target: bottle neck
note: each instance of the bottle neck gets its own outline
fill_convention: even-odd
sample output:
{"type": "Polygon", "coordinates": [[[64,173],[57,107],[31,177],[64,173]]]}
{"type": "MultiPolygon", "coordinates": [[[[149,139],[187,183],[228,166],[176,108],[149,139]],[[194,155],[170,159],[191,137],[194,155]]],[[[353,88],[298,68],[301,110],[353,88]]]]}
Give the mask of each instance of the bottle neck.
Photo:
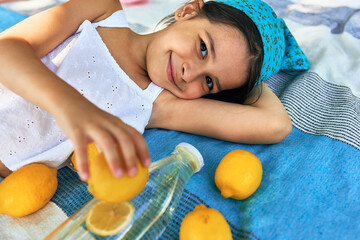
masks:
{"type": "Polygon", "coordinates": [[[184,161],[188,161],[186,162],[191,166],[194,173],[200,170],[200,163],[198,159],[195,154],[190,151],[190,150],[185,147],[181,146],[177,146],[175,149],[175,152],[177,152],[182,156],[184,161]]]}

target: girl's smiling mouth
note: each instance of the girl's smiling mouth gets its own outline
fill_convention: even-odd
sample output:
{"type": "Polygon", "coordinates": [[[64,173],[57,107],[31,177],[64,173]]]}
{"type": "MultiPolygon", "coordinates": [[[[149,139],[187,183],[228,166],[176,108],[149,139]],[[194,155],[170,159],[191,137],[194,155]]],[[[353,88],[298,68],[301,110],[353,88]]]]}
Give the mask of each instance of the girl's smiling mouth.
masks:
{"type": "Polygon", "coordinates": [[[168,63],[167,68],[167,74],[168,80],[172,83],[177,87],[177,85],[175,81],[173,68],[172,61],[172,51],[170,54],[168,63]]]}

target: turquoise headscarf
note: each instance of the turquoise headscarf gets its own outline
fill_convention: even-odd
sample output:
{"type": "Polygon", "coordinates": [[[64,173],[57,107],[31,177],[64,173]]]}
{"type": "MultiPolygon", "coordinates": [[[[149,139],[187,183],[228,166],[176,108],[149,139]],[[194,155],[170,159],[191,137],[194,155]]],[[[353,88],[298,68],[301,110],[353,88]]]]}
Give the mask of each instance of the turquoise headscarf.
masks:
{"type": "Polygon", "coordinates": [[[238,9],[247,15],[256,25],[261,35],[264,51],[264,57],[260,76],[257,82],[257,84],[261,82],[280,70],[307,70],[310,63],[286,25],[283,19],[277,17],[277,16],[270,6],[261,0],[218,0],[218,2],[224,3],[238,9]]]}

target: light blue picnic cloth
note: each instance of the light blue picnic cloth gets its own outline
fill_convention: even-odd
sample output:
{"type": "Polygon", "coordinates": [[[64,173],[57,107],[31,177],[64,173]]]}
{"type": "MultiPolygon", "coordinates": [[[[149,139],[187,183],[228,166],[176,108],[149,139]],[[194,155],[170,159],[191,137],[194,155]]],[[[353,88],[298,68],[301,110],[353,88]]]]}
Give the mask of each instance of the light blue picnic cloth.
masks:
{"type": "MultiPolygon", "coordinates": [[[[323,136],[316,136],[304,133],[294,127],[292,132],[283,142],[273,145],[250,145],[236,144],[178,132],[155,129],[146,131],[145,135],[152,159],[157,160],[167,156],[179,142],[187,142],[195,146],[204,155],[205,167],[191,178],[186,187],[174,217],[161,239],[177,239],[180,225],[184,216],[198,204],[204,204],[220,211],[225,217],[230,225],[234,239],[353,239],[360,231],[357,220],[360,212],[360,207],[358,196],[360,189],[360,175],[359,167],[360,151],[345,143],[323,136]],[[225,154],[234,149],[241,149],[253,152],[262,162],[264,174],[260,188],[249,198],[242,201],[222,198],[214,182],[214,174],[219,161],[225,154]]],[[[66,168],[59,171],[59,186],[58,191],[52,200],[56,203],[69,215],[73,213],[83,204],[90,199],[90,195],[86,192],[86,185],[80,182],[74,173],[66,168]]]]}
{"type": "Polygon", "coordinates": [[[26,17],[20,14],[10,11],[7,10],[1,7],[0,8],[0,32],[1,32],[15,24],[20,21],[26,18],[26,17]]]}

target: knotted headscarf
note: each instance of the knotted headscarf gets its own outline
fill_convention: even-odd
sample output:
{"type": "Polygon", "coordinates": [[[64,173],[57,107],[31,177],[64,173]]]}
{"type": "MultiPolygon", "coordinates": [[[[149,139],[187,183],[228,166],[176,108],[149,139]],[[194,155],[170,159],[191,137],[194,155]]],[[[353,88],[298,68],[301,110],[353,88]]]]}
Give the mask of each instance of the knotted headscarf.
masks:
{"type": "Polygon", "coordinates": [[[277,17],[275,13],[269,5],[260,0],[217,0],[217,1],[231,6],[238,9],[244,13],[254,22],[257,27],[262,39],[264,52],[264,56],[260,76],[257,82],[257,84],[261,82],[280,70],[307,70],[309,67],[309,61],[301,49],[286,25],[283,19],[277,17]]]}

